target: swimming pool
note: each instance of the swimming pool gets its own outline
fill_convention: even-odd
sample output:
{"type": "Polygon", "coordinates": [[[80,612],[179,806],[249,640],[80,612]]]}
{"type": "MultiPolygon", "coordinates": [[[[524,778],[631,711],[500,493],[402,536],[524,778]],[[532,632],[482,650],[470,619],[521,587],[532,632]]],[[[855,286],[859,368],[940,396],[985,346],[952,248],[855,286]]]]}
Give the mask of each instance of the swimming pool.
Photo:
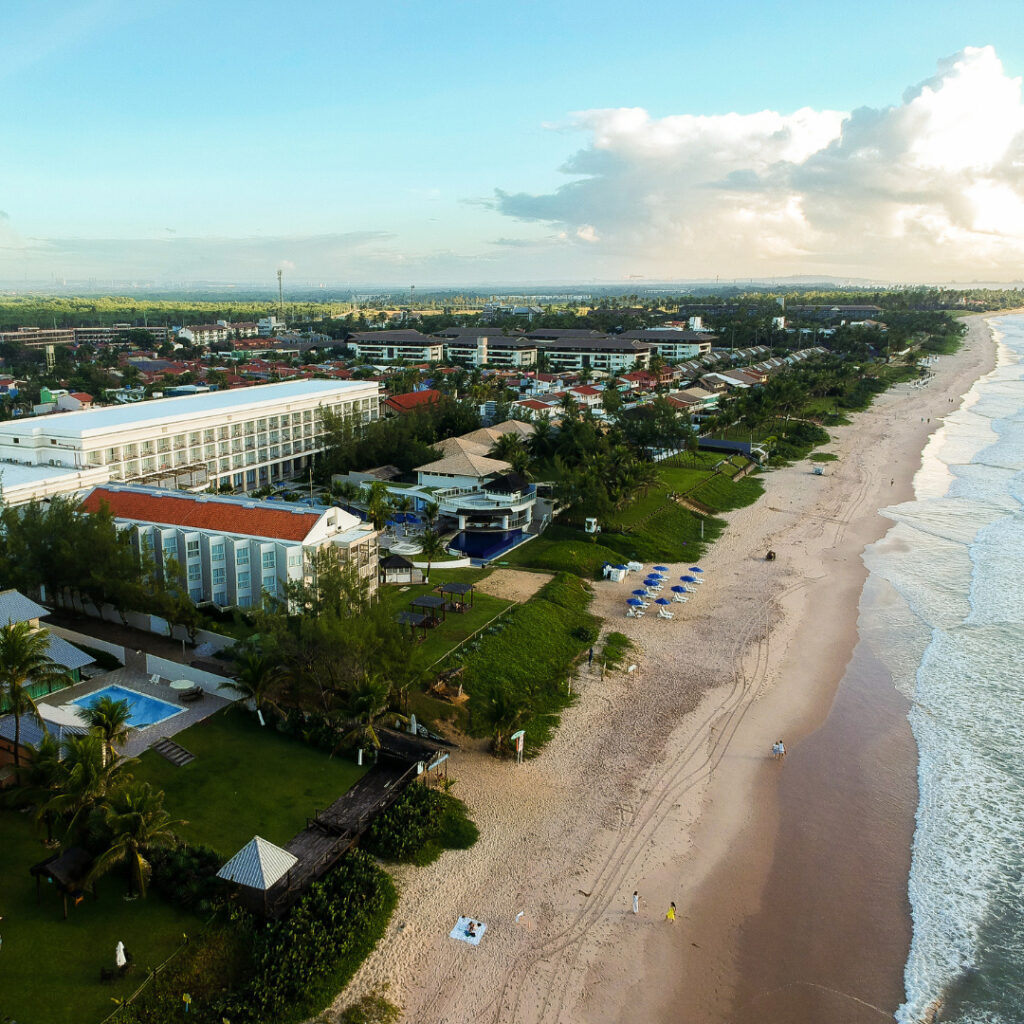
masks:
{"type": "Polygon", "coordinates": [[[71,702],[74,706],[91,707],[104,697],[109,697],[115,701],[125,700],[128,704],[130,713],[128,724],[136,728],[143,728],[165,720],[186,710],[167,702],[121,686],[109,685],[100,690],[71,702]]]}
{"type": "Polygon", "coordinates": [[[500,532],[461,532],[451,541],[450,546],[463,554],[475,559],[490,560],[505,552],[520,542],[524,536],[522,530],[500,532]]]}

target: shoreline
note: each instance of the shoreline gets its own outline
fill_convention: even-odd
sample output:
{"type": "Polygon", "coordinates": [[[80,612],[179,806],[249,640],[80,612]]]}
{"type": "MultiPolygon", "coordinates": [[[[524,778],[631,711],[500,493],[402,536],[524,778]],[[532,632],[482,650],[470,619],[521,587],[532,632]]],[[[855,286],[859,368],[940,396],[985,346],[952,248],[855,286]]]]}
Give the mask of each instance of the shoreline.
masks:
{"type": "MultiPolygon", "coordinates": [[[[912,479],[933,426],[929,421],[951,411],[947,396],[965,392],[996,356],[983,316],[968,318],[971,334],[957,355],[939,357],[927,388],[899,386],[883,394],[849,426],[832,430],[838,460],[816,478],[805,463],[767,473],[765,495],[751,507],[729,514],[730,527],[705,558],[705,583],[671,622],[624,620],[622,584],[597,583],[592,610],[637,643],[638,676],[582,674],[573,687],[583,692],[546,750],[521,766],[492,760],[479,743],[452,758],[457,790],[482,829],[478,845],[424,869],[398,870],[402,899],[385,938],[335,1008],[382,984],[416,1022],[482,1020],[497,1022],[731,1020],[744,965],[747,921],[770,899],[773,866],[787,839],[787,788],[813,769],[812,737],[827,719],[857,642],[857,608],[867,573],[859,553],[890,526],[876,509],[912,497],[912,479]],[[488,940],[478,948],[456,949],[446,934],[460,913],[488,922],[488,940]],[[767,760],[766,750],[779,734],[791,749],[784,766],[767,760]],[[670,899],[680,908],[675,928],[663,923],[670,899]],[[629,913],[632,890],[641,891],[642,914],[629,913]],[[780,553],[774,564],[762,560],[769,546],[780,553]]],[[[909,942],[905,873],[899,913],[909,942]]],[[[892,762],[896,778],[906,775],[905,752],[892,762]]],[[[775,1020],[765,1006],[757,1006],[757,1021],[775,1020]]],[[[782,957],[787,938],[771,936],[782,957]]],[[[888,714],[907,729],[904,713],[888,714]]]]}

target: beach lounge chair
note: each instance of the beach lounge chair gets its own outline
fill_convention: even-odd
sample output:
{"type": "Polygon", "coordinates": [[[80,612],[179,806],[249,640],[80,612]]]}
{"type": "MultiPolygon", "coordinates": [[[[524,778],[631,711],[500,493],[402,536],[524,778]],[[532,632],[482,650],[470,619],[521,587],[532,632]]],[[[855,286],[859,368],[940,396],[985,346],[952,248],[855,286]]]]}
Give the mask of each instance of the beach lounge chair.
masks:
{"type": "Polygon", "coordinates": [[[687,597],[680,594],[673,595],[673,603],[685,603],[689,600],[687,597]]]}
{"type": "Polygon", "coordinates": [[[664,619],[670,620],[674,618],[674,613],[668,612],[665,608],[661,608],[658,613],[658,617],[664,619]]]}
{"type": "Polygon", "coordinates": [[[159,674],[155,673],[150,676],[150,682],[155,686],[160,686],[160,678],[159,674]]]}
{"type": "Polygon", "coordinates": [[[631,561],[626,564],[629,571],[641,572],[643,569],[643,564],[635,561],[631,561]]]}

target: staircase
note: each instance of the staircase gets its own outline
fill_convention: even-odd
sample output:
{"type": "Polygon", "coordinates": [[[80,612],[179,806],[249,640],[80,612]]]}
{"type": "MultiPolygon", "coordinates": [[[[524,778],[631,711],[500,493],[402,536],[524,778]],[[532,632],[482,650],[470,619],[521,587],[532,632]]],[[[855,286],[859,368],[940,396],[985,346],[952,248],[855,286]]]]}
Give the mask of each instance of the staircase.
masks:
{"type": "Polygon", "coordinates": [[[195,755],[166,737],[159,740],[151,749],[159,754],[176,766],[181,767],[195,760],[195,755]]]}

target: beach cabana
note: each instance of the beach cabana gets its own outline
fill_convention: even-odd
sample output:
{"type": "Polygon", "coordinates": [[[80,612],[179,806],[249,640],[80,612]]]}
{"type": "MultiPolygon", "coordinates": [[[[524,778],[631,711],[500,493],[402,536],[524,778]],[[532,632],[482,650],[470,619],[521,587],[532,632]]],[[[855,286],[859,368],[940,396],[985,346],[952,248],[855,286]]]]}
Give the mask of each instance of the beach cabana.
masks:
{"type": "Polygon", "coordinates": [[[416,569],[411,561],[398,554],[392,554],[380,561],[380,583],[385,584],[412,584],[422,581],[422,572],[416,569]]]}
{"type": "Polygon", "coordinates": [[[36,878],[37,904],[40,900],[41,881],[43,877],[61,893],[63,900],[63,914],[65,920],[68,916],[68,895],[72,897],[74,905],[78,904],[83,897],[85,882],[93,863],[92,857],[83,847],[73,846],[65,851],[56,854],[30,867],[30,874],[36,878]]]}
{"type": "Polygon", "coordinates": [[[466,606],[466,595],[469,595],[468,606],[473,607],[474,584],[450,582],[440,585],[440,593],[450,599],[453,609],[462,612],[466,606]]]}
{"type": "Polygon", "coordinates": [[[421,630],[420,639],[425,638],[427,625],[426,624],[427,616],[419,613],[403,611],[396,616],[396,620],[401,626],[410,626],[410,640],[415,640],[417,627],[421,630]]]}
{"type": "Polygon", "coordinates": [[[412,600],[411,605],[412,609],[422,609],[424,614],[430,616],[430,626],[436,625],[438,609],[441,611],[442,619],[446,618],[446,603],[445,598],[437,595],[425,594],[417,597],[412,600]]]}
{"type": "Polygon", "coordinates": [[[298,857],[258,836],[254,838],[219,869],[217,877],[238,886],[241,899],[251,909],[266,911],[267,892],[290,872],[298,861],[298,857]]]}

